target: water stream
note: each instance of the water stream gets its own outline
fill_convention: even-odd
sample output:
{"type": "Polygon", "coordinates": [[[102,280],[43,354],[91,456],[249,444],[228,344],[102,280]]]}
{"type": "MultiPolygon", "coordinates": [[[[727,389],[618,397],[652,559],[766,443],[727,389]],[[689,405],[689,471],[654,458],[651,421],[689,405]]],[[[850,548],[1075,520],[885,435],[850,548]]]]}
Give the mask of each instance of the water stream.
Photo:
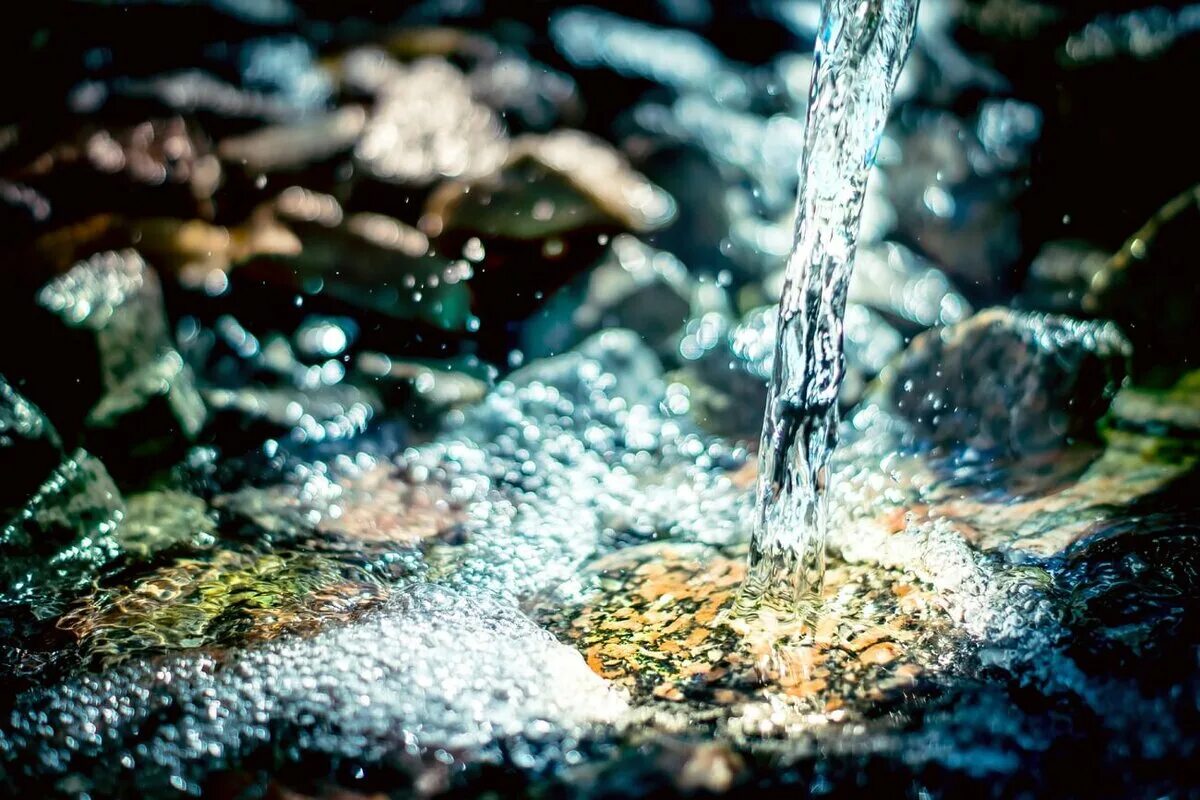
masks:
{"type": "Polygon", "coordinates": [[[738,602],[744,614],[766,607],[787,617],[811,607],[823,583],[827,510],[822,483],[837,438],[839,389],[845,368],[842,347],[843,319],[867,181],[888,112],[894,87],[911,44],[919,0],[825,0],[816,44],[799,187],[794,246],[788,262],[777,331],[776,352],[760,447],[757,517],[751,547],[749,571],[738,602]]]}

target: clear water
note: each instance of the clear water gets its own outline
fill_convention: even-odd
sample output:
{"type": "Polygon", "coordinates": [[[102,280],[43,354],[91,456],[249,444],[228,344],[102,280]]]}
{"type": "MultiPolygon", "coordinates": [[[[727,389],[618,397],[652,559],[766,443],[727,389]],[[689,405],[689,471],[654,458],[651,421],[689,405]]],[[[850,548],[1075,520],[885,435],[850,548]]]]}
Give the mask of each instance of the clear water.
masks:
{"type": "Polygon", "coordinates": [[[837,439],[839,389],[844,371],[842,344],[844,311],[867,182],[898,77],[910,47],[917,16],[918,0],[826,0],[823,5],[809,100],[794,241],[781,302],[775,358],[761,441],[756,523],[751,547],[750,568],[740,599],[741,610],[750,612],[765,606],[788,616],[801,611],[819,592],[823,578],[827,511],[822,482],[837,439]]]}

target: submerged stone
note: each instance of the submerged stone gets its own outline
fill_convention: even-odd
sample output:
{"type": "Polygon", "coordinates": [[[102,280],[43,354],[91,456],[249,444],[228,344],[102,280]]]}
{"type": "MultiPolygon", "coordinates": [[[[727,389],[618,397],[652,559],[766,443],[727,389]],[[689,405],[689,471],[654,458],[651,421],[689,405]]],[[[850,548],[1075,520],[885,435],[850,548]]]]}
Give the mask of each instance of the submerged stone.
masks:
{"type": "Polygon", "coordinates": [[[1063,317],[990,309],[954,326],[918,336],[884,374],[877,396],[911,423],[918,438],[928,444],[948,448],[963,447],[1018,456],[1097,436],[1096,426],[1125,378],[1131,347],[1118,328],[1110,323],[1086,322],[1063,317]]]}
{"type": "Polygon", "coordinates": [[[288,638],[225,655],[220,661],[198,652],[157,659],[133,658],[101,673],[79,676],[49,690],[28,693],[19,699],[0,736],[9,781],[21,785],[65,788],[83,783],[95,794],[134,784],[141,792],[162,793],[181,784],[198,791],[211,786],[214,767],[261,761],[282,772],[328,761],[377,765],[395,781],[432,780],[431,790],[444,785],[446,765],[501,762],[507,755],[530,768],[556,761],[595,725],[606,723],[624,710],[624,700],[589,670],[580,655],[560,644],[514,608],[488,597],[466,597],[435,586],[415,586],[400,592],[378,612],[346,625],[329,627],[308,638],[288,638]],[[57,721],[52,728],[39,722],[49,715],[57,721]]]}
{"type": "Polygon", "coordinates": [[[215,517],[203,499],[183,491],[171,490],[156,490],[127,497],[125,516],[115,536],[123,551],[131,557],[148,559],[163,551],[179,548],[199,551],[211,548],[215,544],[217,531],[215,517]]]}
{"type": "Polygon", "coordinates": [[[472,184],[457,183],[444,185],[431,197],[426,210],[428,227],[434,235],[461,232],[517,240],[543,240],[579,229],[650,231],[668,222],[674,215],[674,199],[634,170],[622,155],[605,142],[580,131],[562,130],[546,135],[529,134],[517,138],[500,169],[472,184]]]}
{"type": "Polygon", "coordinates": [[[178,559],[132,579],[128,585],[101,588],[82,600],[60,619],[57,626],[76,635],[85,654],[111,663],[148,654],[217,646],[223,647],[273,639],[285,634],[311,633],[330,623],[351,619],[383,603],[388,593],[367,567],[321,553],[283,551],[261,555],[219,549],[209,554],[178,559]]]}
{"type": "Polygon", "coordinates": [[[814,627],[739,621],[732,613],[735,596],[745,574],[744,559],[695,545],[666,543],[629,548],[589,563],[561,596],[551,596],[537,609],[541,619],[566,641],[581,649],[594,671],[628,689],[635,703],[705,719],[725,735],[767,737],[792,733],[815,725],[848,726],[861,723],[871,707],[886,695],[910,689],[933,659],[931,651],[955,646],[945,636],[949,625],[928,587],[900,573],[837,565],[830,573],[822,615],[814,627]]]}
{"type": "Polygon", "coordinates": [[[515,55],[506,54],[477,65],[468,75],[473,95],[501,113],[509,124],[516,122],[523,130],[548,131],[556,123],[577,123],[582,115],[582,106],[574,80],[569,76],[540,63],[515,55]]]}

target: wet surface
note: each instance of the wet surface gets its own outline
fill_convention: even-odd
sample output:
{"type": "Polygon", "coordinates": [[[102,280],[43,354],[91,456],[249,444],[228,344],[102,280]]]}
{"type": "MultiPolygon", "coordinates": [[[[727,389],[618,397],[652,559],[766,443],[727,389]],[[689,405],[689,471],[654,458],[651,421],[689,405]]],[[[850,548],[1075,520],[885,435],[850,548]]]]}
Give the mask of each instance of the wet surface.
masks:
{"type": "Polygon", "coordinates": [[[367,3],[245,0],[121,3],[64,0],[0,55],[10,75],[0,120],[0,247],[10,268],[0,307],[0,706],[0,794],[78,797],[628,796],[766,792],[812,795],[1178,797],[1196,794],[1200,391],[1194,360],[1195,159],[1173,87],[1196,67],[1195,24],[1187,11],[927,1],[865,197],[859,263],[848,293],[840,447],[826,476],[833,529],[821,613],[809,624],[731,614],[750,546],[756,455],[792,213],[816,18],[814,4],[660,3],[637,10],[422,3],[386,19],[367,3]]]}

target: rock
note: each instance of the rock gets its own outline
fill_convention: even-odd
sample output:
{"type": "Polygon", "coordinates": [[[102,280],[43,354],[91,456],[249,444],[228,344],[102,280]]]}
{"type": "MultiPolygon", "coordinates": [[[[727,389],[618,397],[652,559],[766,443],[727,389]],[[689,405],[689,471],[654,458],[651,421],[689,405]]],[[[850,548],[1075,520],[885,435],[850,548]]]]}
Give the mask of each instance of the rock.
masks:
{"type": "Polygon", "coordinates": [[[259,125],[283,122],[297,118],[301,113],[281,97],[258,91],[250,91],[233,85],[205,70],[188,68],[175,71],[162,72],[152,77],[122,77],[106,83],[92,82],[81,84],[69,95],[68,102],[73,111],[83,114],[103,113],[116,115],[132,113],[153,114],[175,113],[198,119],[205,130],[217,137],[241,133],[259,125]]]}
{"type": "Polygon", "coordinates": [[[706,547],[656,542],[623,550],[589,563],[566,593],[545,597],[534,612],[557,636],[579,648],[594,671],[628,690],[636,705],[668,709],[721,730],[781,734],[802,728],[807,714],[825,715],[826,724],[851,724],[889,693],[899,693],[912,686],[931,648],[944,647],[933,633],[947,629],[949,620],[928,601],[930,590],[897,572],[833,565],[822,615],[814,628],[761,621],[751,625],[732,616],[733,603],[745,572],[744,561],[706,547]]]}
{"type": "Polygon", "coordinates": [[[108,128],[87,126],[74,137],[40,154],[14,176],[47,199],[58,222],[73,221],[101,211],[113,211],[134,216],[154,215],[187,218],[213,216],[211,200],[221,178],[221,169],[198,128],[179,117],[154,118],[133,126],[108,128]]]}
{"type": "Polygon", "coordinates": [[[1161,6],[1133,10],[1123,14],[1102,14],[1069,36],[1058,54],[1059,62],[1068,67],[1077,68],[1103,62],[1116,61],[1128,56],[1141,61],[1152,61],[1195,32],[1198,27],[1194,15],[1184,9],[1172,10],[1161,6]]]}
{"type": "Polygon", "coordinates": [[[446,411],[479,403],[489,390],[492,381],[477,376],[479,369],[470,370],[456,363],[439,364],[418,362],[369,351],[358,354],[354,368],[374,386],[386,391],[384,405],[391,410],[402,411],[409,421],[419,428],[426,428],[437,424],[446,411]]]}
{"type": "MultiPolygon", "coordinates": [[[[300,252],[292,254],[267,254],[240,265],[230,277],[236,287],[245,291],[269,290],[291,300],[303,294],[310,310],[354,317],[359,322],[364,340],[373,333],[377,319],[395,329],[397,321],[421,323],[429,329],[465,333],[472,325],[470,280],[474,269],[465,259],[453,260],[434,253],[424,233],[385,215],[364,212],[347,214],[333,197],[292,186],[278,197],[270,209],[299,238],[300,252]]],[[[270,321],[273,328],[281,326],[276,315],[270,321]]]]}
{"type": "Polygon", "coordinates": [[[57,432],[41,410],[22,396],[0,376],[0,471],[5,477],[3,486],[0,490],[0,515],[6,516],[26,502],[50,474],[62,461],[65,455],[57,432]]]}
{"type": "MultiPolygon", "coordinates": [[[[670,376],[680,382],[679,389],[668,388],[669,393],[686,394],[686,406],[701,425],[711,433],[755,442],[759,437],[774,360],[778,314],[778,305],[768,305],[749,310],[740,322],[692,361],[670,376]]],[[[843,407],[851,407],[862,397],[868,381],[875,377],[903,347],[902,337],[882,316],[863,305],[848,303],[844,317],[843,341],[846,369],[839,395],[843,407]]]]}
{"type": "MultiPolygon", "coordinates": [[[[557,48],[570,63],[585,69],[605,69],[622,77],[657,83],[679,92],[691,90],[703,93],[735,106],[746,104],[747,92],[745,80],[717,49],[699,35],[682,29],[658,27],[594,8],[570,8],[554,14],[550,22],[550,34],[557,48]]],[[[607,75],[609,85],[616,83],[607,75]]],[[[603,93],[595,92],[598,101],[603,93]]]]}
{"type": "Polygon", "coordinates": [[[508,321],[526,316],[544,296],[596,261],[608,239],[623,231],[650,231],[663,225],[674,216],[674,201],[664,192],[632,169],[622,156],[600,140],[578,131],[559,131],[545,136],[529,134],[515,139],[502,169],[477,180],[444,183],[431,194],[420,224],[443,253],[460,253],[476,263],[476,312],[480,318],[508,321]]]}
{"type": "Polygon", "coordinates": [[[1196,252],[1197,231],[1200,226],[1200,185],[1173,198],[1130,238],[1093,278],[1083,299],[1083,309],[1088,313],[1118,321],[1128,330],[1136,348],[1135,368],[1140,375],[1155,367],[1163,367],[1169,372],[1195,365],[1200,355],[1196,342],[1194,314],[1200,299],[1200,284],[1191,279],[1192,260],[1196,252]]]}
{"type": "Polygon", "coordinates": [[[972,313],[971,305],[940,270],[902,245],[889,242],[859,248],[856,254],[847,301],[870,307],[913,332],[934,326],[950,325],[962,321],[972,313]]]}
{"type": "Polygon", "coordinates": [[[85,437],[89,447],[102,456],[119,476],[136,475],[154,467],[166,467],[182,456],[190,444],[196,441],[207,421],[207,408],[195,384],[195,377],[178,352],[172,349],[164,352],[108,390],[87,416],[85,437]]]}
{"type": "Polygon", "coordinates": [[[46,284],[35,298],[40,312],[36,325],[23,332],[27,335],[35,332],[41,339],[36,352],[16,352],[12,357],[20,363],[19,372],[27,381],[27,391],[58,425],[69,441],[77,434],[86,415],[104,393],[116,389],[171,348],[159,279],[134,250],[102,252],[74,266],[70,271],[46,284]],[[68,358],[72,367],[67,371],[62,365],[68,358]]]}
{"type": "Polygon", "coordinates": [[[473,96],[499,112],[511,126],[514,122],[527,131],[546,131],[558,124],[577,124],[582,116],[582,106],[574,80],[568,75],[529,59],[507,53],[476,66],[468,75],[473,96]]]}
{"type": "Polygon", "coordinates": [[[221,140],[216,152],[224,163],[226,174],[232,172],[242,179],[238,191],[253,196],[256,182],[267,176],[274,180],[289,183],[305,182],[308,186],[334,187],[366,125],[366,112],[359,106],[346,106],[332,112],[293,123],[270,126],[221,140]]]}
{"type": "Polygon", "coordinates": [[[237,61],[241,85],[244,89],[278,99],[288,108],[303,113],[318,111],[326,106],[332,94],[332,81],[330,75],[317,64],[314,46],[295,34],[247,40],[237,45],[237,61]]]}
{"type": "MultiPolygon", "coordinates": [[[[688,93],[675,100],[671,105],[643,104],[634,110],[634,121],[643,135],[653,136],[656,147],[663,140],[689,144],[705,152],[713,161],[737,172],[739,178],[754,182],[756,203],[761,211],[772,216],[790,211],[795,202],[797,179],[796,165],[803,148],[803,121],[788,114],[766,116],[732,108],[695,93],[688,93]]],[[[804,95],[808,92],[806,75],[804,95]]]]}
{"type": "Polygon", "coordinates": [[[53,616],[71,597],[73,592],[83,588],[94,579],[97,571],[119,555],[119,547],[113,535],[124,514],[124,501],[101,462],[83,450],[77,450],[44,478],[39,489],[8,517],[0,528],[0,584],[0,601],[4,604],[30,604],[38,618],[53,616]]]}
{"type": "Polygon", "coordinates": [[[324,514],[316,529],[367,547],[382,546],[389,552],[410,548],[417,548],[438,540],[453,544],[460,536],[465,509],[443,486],[435,482],[419,482],[386,461],[338,480],[337,513],[324,514]]]}
{"type": "Polygon", "coordinates": [[[1021,306],[1032,310],[1073,315],[1082,315],[1084,299],[1097,276],[1105,267],[1109,256],[1085,242],[1073,240],[1052,241],[1043,246],[1031,264],[1020,295],[1017,299],[1021,306]]]}
{"type": "Polygon", "coordinates": [[[214,417],[214,424],[234,440],[262,441],[271,438],[289,438],[298,442],[318,442],[350,438],[363,432],[379,407],[378,400],[371,394],[349,385],[333,385],[309,389],[250,387],[236,389],[206,388],[201,392],[214,417]]]}
{"type": "MultiPolygon", "coordinates": [[[[1018,220],[1011,207],[1022,186],[1019,177],[1026,168],[1018,161],[1015,166],[988,153],[969,123],[947,112],[917,112],[909,108],[889,130],[899,148],[897,158],[882,164],[887,180],[885,192],[897,215],[897,229],[906,241],[914,242],[962,286],[983,299],[999,297],[1008,280],[1007,271],[1020,256],[1018,220]]],[[[1006,158],[1010,158],[1014,146],[999,138],[991,145],[1006,158]]]]}
{"type": "Polygon", "coordinates": [[[100,589],[80,602],[57,623],[77,636],[86,654],[109,664],[140,656],[201,647],[220,647],[271,640],[285,634],[312,633],[327,624],[353,619],[383,603],[389,592],[373,578],[368,568],[319,553],[279,552],[264,556],[221,549],[206,555],[175,560],[135,578],[129,585],[100,589]]]}
{"type": "Polygon", "coordinates": [[[1022,455],[1067,444],[1075,439],[1095,439],[1097,421],[1103,416],[1125,377],[1131,347],[1115,325],[990,308],[959,324],[918,336],[884,374],[876,397],[910,423],[921,442],[938,447],[962,447],[1011,455],[1022,455]]]}
{"type": "Polygon", "coordinates": [[[149,560],[162,552],[176,549],[200,551],[212,548],[216,542],[217,527],[215,517],[203,499],[183,491],[171,490],[156,490],[126,497],[126,514],[116,533],[117,542],[128,556],[149,560]]]}
{"type": "Polygon", "coordinates": [[[1191,371],[1182,376],[1173,386],[1163,389],[1140,386],[1127,386],[1114,397],[1109,423],[1115,431],[1130,432],[1156,439],[1155,446],[1165,451],[1175,447],[1186,449],[1196,446],[1200,437],[1200,371],[1191,371]]]}
{"type": "MultiPolygon", "coordinates": [[[[503,125],[495,113],[474,99],[468,79],[455,67],[442,59],[422,58],[410,65],[400,65],[376,50],[358,54],[357,58],[372,65],[370,85],[377,96],[363,135],[356,148],[355,158],[358,168],[375,186],[360,186],[355,195],[359,207],[400,216],[408,204],[421,198],[425,189],[445,177],[470,181],[490,173],[501,165],[508,154],[508,141],[503,125]],[[387,186],[400,187],[388,193],[387,186]]],[[[416,207],[409,206],[408,213],[415,213],[416,207]]],[[[346,69],[366,70],[352,65],[346,69]]]]}
{"type": "Polygon", "coordinates": [[[665,360],[679,360],[682,346],[688,351],[684,358],[697,358],[699,346],[686,344],[689,325],[711,314],[724,320],[730,313],[729,302],[722,287],[694,278],[680,261],[671,254],[649,247],[630,235],[622,234],[613,239],[609,251],[597,266],[558,292],[524,325],[521,348],[526,358],[537,358],[565,352],[587,336],[603,328],[626,328],[634,331],[665,360]]]}
{"type": "Polygon", "coordinates": [[[606,143],[580,131],[562,130],[546,135],[527,134],[515,139],[501,169],[472,184],[453,183],[442,186],[429,200],[423,225],[432,236],[443,236],[454,232],[517,240],[544,240],[580,228],[596,228],[616,233],[619,228],[640,232],[653,230],[672,220],[675,210],[672,198],[631,168],[627,161],[606,143]]]}
{"type": "Polygon", "coordinates": [[[11,237],[19,241],[31,238],[38,229],[51,218],[51,206],[49,200],[35,190],[23,184],[0,179],[0,228],[8,232],[11,237]]]}
{"type": "MultiPolygon", "coordinates": [[[[288,764],[307,765],[328,760],[381,765],[391,785],[402,785],[428,773],[421,764],[499,764],[514,755],[531,769],[548,768],[595,727],[611,722],[625,710],[623,698],[589,670],[577,653],[555,641],[517,610],[492,598],[465,596],[428,584],[404,589],[378,611],[344,625],[327,626],[307,638],[285,637],[220,657],[197,651],[154,659],[131,658],[96,675],[84,674],[55,688],[23,695],[5,722],[2,736],[7,759],[38,765],[12,779],[33,784],[57,783],[87,766],[89,785],[96,794],[129,785],[132,776],[119,757],[144,744],[151,753],[132,778],[140,791],[157,795],[179,785],[213,785],[209,767],[214,750],[234,764],[243,764],[276,740],[263,718],[300,721],[305,731],[279,754],[288,764]],[[48,715],[58,721],[53,728],[37,722],[48,715]],[[170,721],[152,723],[170,707],[170,721]],[[27,762],[34,752],[54,754],[27,762]]],[[[294,597],[289,569],[299,569],[303,556],[258,566],[266,572],[230,572],[211,576],[217,591],[211,604],[199,606],[203,617],[225,605],[261,621],[268,618],[267,604],[294,597]]],[[[171,605],[146,583],[146,591],[130,600],[147,605],[150,622],[164,619],[160,610],[171,605]]],[[[168,619],[185,631],[190,620],[177,612],[168,619]]],[[[317,595],[300,594],[319,604],[317,595]]]]}
{"type": "Polygon", "coordinates": [[[520,389],[535,384],[559,387],[570,391],[578,388],[580,382],[588,383],[596,381],[605,386],[605,391],[624,400],[628,404],[655,404],[662,388],[662,368],[660,362],[635,333],[615,328],[594,334],[567,353],[533,362],[509,374],[504,381],[520,389]]]}

